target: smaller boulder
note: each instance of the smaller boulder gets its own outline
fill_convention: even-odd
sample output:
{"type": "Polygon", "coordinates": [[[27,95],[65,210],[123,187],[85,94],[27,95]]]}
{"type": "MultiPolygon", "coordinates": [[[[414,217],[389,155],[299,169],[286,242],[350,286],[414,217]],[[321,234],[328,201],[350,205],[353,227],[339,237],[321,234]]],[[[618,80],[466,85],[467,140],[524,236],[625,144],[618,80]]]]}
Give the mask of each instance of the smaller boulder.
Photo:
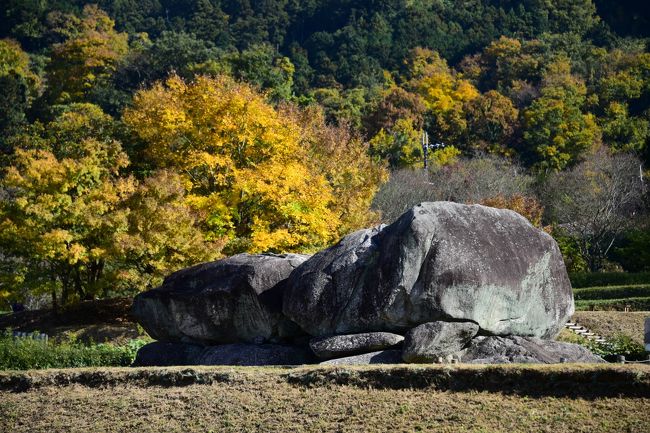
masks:
{"type": "Polygon", "coordinates": [[[321,359],[325,359],[340,358],[358,354],[378,351],[396,346],[404,340],[404,337],[400,335],[386,332],[372,332],[368,333],[364,333],[315,338],[311,339],[309,345],[314,354],[321,359]]]}
{"type": "Polygon", "coordinates": [[[195,365],[223,365],[246,366],[281,365],[298,365],[313,362],[313,357],[307,348],[302,347],[272,344],[229,344],[214,346],[203,346],[185,343],[154,342],[144,346],[138,351],[133,366],[172,366],[195,365]]]}
{"type": "Polygon", "coordinates": [[[526,363],[535,363],[550,364],[563,362],[578,363],[601,363],[605,361],[582,346],[574,344],[528,337],[511,336],[507,337],[491,336],[480,336],[473,339],[467,348],[457,353],[462,363],[483,364],[526,363]]]}
{"type": "Polygon", "coordinates": [[[422,324],[412,329],[407,334],[405,338],[402,354],[402,358],[405,362],[412,363],[429,363],[433,362],[440,357],[446,357],[459,351],[479,332],[479,327],[476,323],[470,322],[451,322],[438,321],[422,324]]]}
{"type": "Polygon", "coordinates": [[[199,345],[180,343],[156,342],[152,342],[140,348],[137,353],[132,366],[136,367],[161,366],[177,366],[192,365],[199,358],[205,348],[199,345]]]}
{"type": "Polygon", "coordinates": [[[380,364],[397,364],[401,363],[401,351],[397,350],[386,350],[384,351],[380,351],[358,355],[347,357],[328,360],[320,363],[322,365],[357,365],[380,364]]]}
{"type": "Polygon", "coordinates": [[[313,358],[307,349],[301,347],[271,344],[262,344],[260,345],[240,343],[206,347],[197,360],[196,364],[201,365],[224,365],[247,366],[286,365],[298,365],[310,363],[313,358]]]}

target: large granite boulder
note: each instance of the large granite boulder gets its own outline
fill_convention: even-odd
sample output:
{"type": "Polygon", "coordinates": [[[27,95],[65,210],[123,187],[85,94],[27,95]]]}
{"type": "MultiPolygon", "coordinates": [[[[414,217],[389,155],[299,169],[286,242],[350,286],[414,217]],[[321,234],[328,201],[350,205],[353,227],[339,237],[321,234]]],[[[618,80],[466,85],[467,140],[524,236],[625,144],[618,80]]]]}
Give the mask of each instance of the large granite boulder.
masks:
{"type": "Polygon", "coordinates": [[[405,339],[402,351],[402,358],[405,362],[412,363],[428,363],[436,361],[440,357],[446,357],[454,354],[461,350],[479,331],[479,327],[476,323],[470,322],[448,322],[439,321],[435,322],[430,322],[417,326],[407,333],[405,339]]]}
{"type": "Polygon", "coordinates": [[[401,335],[385,332],[375,332],[373,333],[367,333],[340,335],[327,337],[320,337],[314,338],[310,341],[309,345],[314,354],[321,359],[326,359],[346,357],[352,355],[374,352],[393,347],[401,343],[405,339],[401,335]]]}
{"type": "Polygon", "coordinates": [[[133,366],[206,365],[262,366],[267,365],[299,365],[313,362],[313,357],[306,348],[285,345],[267,344],[258,345],[241,343],[237,344],[229,344],[214,346],[202,346],[184,343],[175,343],[153,342],[142,347],[138,352],[133,366]]]}
{"type": "Polygon", "coordinates": [[[292,272],[284,298],[283,312],[312,336],[378,331],[404,332],[422,323],[443,320],[476,322],[484,334],[530,336],[548,338],[555,336],[574,310],[572,291],[561,254],[556,243],[549,235],[534,227],[522,216],[512,211],[491,208],[479,205],[465,205],[448,202],[420,203],[389,226],[358,231],[346,237],[338,244],[315,255],[292,272]]]}
{"type": "Polygon", "coordinates": [[[586,348],[580,345],[529,337],[512,336],[508,337],[490,336],[480,336],[473,339],[467,348],[457,353],[462,363],[489,364],[516,363],[541,363],[550,364],[563,362],[578,363],[601,363],[606,361],[592,353],[586,348]]]}
{"type": "Polygon", "coordinates": [[[291,254],[283,255],[257,255],[239,254],[223,260],[202,264],[179,271],[166,278],[161,287],[139,294],[134,300],[132,312],[136,319],[153,338],[167,342],[182,342],[209,345],[224,343],[276,341],[303,332],[281,313],[282,300],[286,279],[295,268],[306,260],[307,256],[291,254]]]}

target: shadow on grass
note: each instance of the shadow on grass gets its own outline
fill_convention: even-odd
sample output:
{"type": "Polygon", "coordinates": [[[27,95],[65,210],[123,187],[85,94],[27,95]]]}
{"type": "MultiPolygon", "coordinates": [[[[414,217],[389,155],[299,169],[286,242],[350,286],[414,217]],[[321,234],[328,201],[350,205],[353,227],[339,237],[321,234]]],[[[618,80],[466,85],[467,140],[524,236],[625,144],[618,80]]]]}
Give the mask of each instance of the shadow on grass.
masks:
{"type": "Polygon", "coordinates": [[[533,397],[556,397],[593,399],[607,397],[650,398],[650,368],[643,367],[568,365],[560,366],[393,366],[371,367],[312,367],[306,366],[295,368],[283,367],[192,367],[97,369],[70,369],[20,372],[16,371],[0,372],[0,391],[23,392],[49,386],[56,387],[78,385],[94,388],[107,388],[119,386],[154,387],[180,387],[192,385],[237,386],[245,385],[254,390],[256,382],[263,381],[284,382],[294,386],[311,388],[345,386],[367,389],[416,390],[463,392],[481,391],[533,397]]]}

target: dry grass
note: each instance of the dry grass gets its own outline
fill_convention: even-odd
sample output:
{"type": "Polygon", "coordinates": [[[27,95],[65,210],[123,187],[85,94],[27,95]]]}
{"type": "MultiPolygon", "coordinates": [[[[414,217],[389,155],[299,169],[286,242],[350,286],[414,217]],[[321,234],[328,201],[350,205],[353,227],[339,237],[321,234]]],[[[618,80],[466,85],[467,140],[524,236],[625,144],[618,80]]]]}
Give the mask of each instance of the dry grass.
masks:
{"type": "Polygon", "coordinates": [[[650,317],[650,312],[628,312],[606,311],[581,311],[574,314],[572,320],[586,327],[595,333],[603,336],[607,338],[612,338],[621,334],[629,336],[638,343],[643,344],[644,332],[644,322],[645,318],[650,317]]]}
{"type": "MultiPolygon", "coordinates": [[[[339,368],[304,367],[297,369],[206,367],[191,369],[118,369],[30,372],[22,375],[40,380],[41,386],[32,387],[23,392],[0,391],[0,429],[4,432],[159,432],[258,432],[384,432],[389,431],[494,432],[645,432],[650,431],[650,421],[647,410],[650,404],[650,369],[638,367],[560,365],[527,367],[436,366],[339,368]],[[70,385],[47,385],[47,377],[67,375],[95,377],[95,382],[71,381],[70,385]],[[153,386],[137,380],[148,376],[194,379],[153,386]],[[588,384],[608,385],[619,392],[593,393],[588,384]],[[575,377],[577,382],[558,385],[557,379],[575,377]],[[463,390],[454,389],[450,384],[462,385],[463,390]],[[583,385],[591,390],[581,395],[583,385]]],[[[4,380],[19,373],[0,373],[4,380]]]]}

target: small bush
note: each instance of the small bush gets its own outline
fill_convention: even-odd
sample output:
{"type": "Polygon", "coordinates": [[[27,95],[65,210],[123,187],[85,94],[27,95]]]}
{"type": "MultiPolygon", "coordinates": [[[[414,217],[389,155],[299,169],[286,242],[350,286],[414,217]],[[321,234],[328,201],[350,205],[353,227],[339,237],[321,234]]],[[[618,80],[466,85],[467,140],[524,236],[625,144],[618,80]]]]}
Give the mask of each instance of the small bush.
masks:
{"type": "Polygon", "coordinates": [[[621,334],[611,339],[609,339],[604,343],[600,343],[589,341],[586,345],[592,352],[602,357],[606,360],[611,362],[615,361],[618,355],[623,355],[629,361],[638,361],[647,359],[645,349],[643,345],[631,339],[629,336],[621,334]]]}
{"type": "Polygon", "coordinates": [[[577,300],[581,300],[620,299],[629,298],[650,297],[650,285],[626,285],[624,286],[614,286],[592,287],[574,290],[574,298],[577,300]]]}
{"type": "Polygon", "coordinates": [[[127,366],[131,364],[138,349],[146,344],[146,340],[131,340],[126,345],[120,346],[108,343],[86,345],[74,340],[56,342],[51,340],[47,342],[30,338],[14,338],[9,331],[5,331],[0,336],[0,370],[17,370],[55,368],[91,367],[100,366],[127,366]]]}
{"type": "Polygon", "coordinates": [[[581,288],[605,286],[614,286],[646,284],[650,285],[650,272],[635,273],[615,272],[604,272],[602,273],[572,273],[569,275],[571,283],[574,288],[581,288]]]}

